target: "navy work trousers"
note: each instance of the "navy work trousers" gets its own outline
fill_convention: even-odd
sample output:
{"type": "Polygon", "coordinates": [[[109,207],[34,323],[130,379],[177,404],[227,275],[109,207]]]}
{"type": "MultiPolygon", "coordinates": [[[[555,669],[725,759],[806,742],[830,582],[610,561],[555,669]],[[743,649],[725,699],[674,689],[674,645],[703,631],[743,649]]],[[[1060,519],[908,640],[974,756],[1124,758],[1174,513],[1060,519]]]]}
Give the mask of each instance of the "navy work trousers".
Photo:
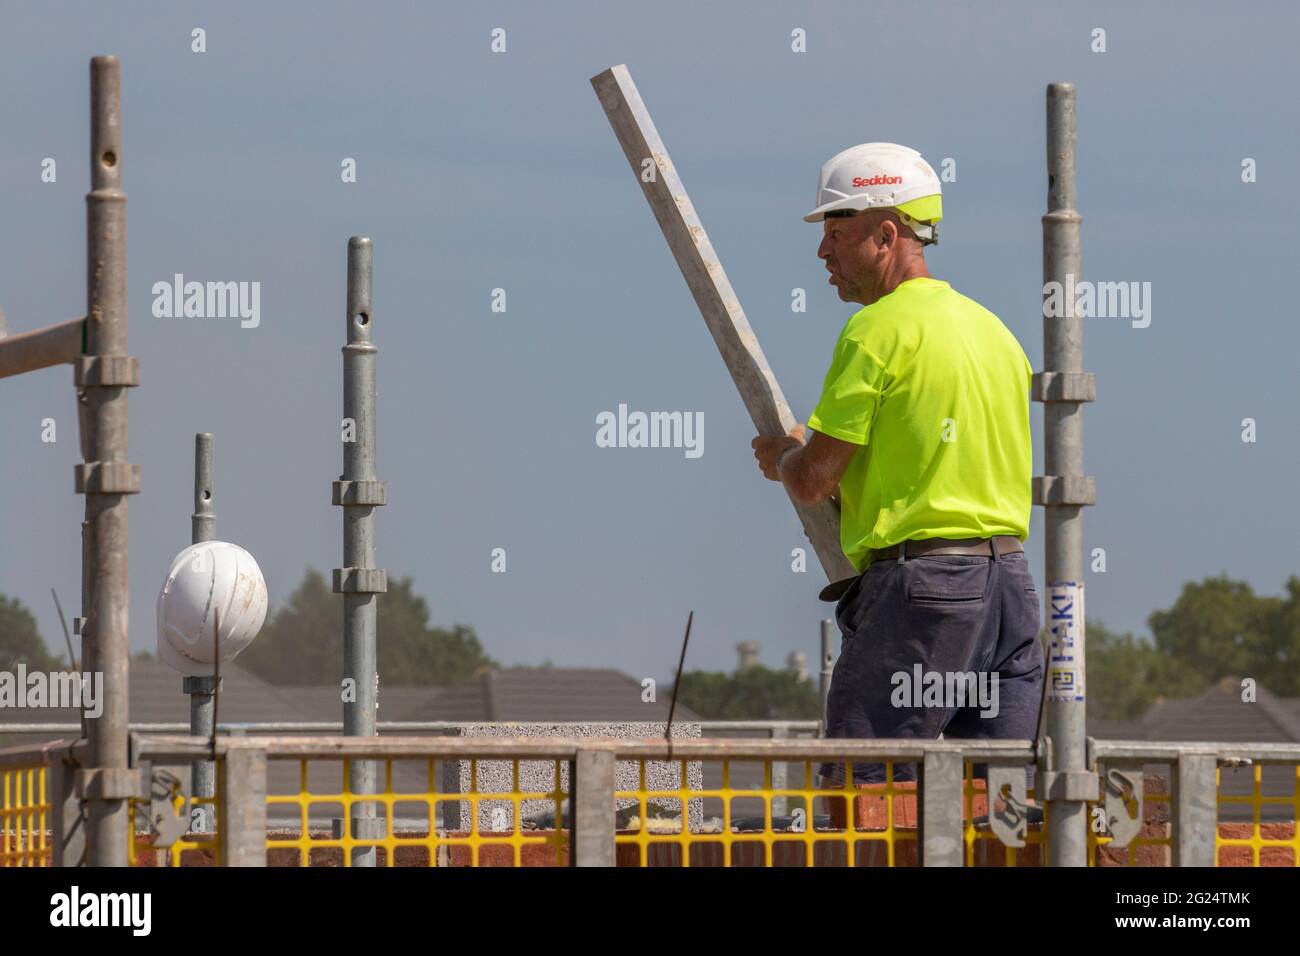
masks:
{"type": "MultiPolygon", "coordinates": [[[[872,562],[838,601],[835,616],[843,638],[829,693],[826,720],[828,738],[986,738],[1035,739],[1042,699],[1044,657],[1039,638],[1041,611],[1038,595],[1023,551],[997,556],[938,555],[872,562]],[[981,706],[978,692],[972,695],[970,675],[986,692],[981,706]],[[990,691],[996,681],[996,706],[991,706],[990,691]]],[[[855,783],[884,783],[884,764],[854,764],[855,783]]],[[[836,785],[844,785],[844,764],[822,764],[820,774],[836,785]]],[[[893,780],[916,780],[915,768],[911,765],[895,765],[893,780]]],[[[976,776],[984,777],[985,767],[978,766],[976,776]]]]}

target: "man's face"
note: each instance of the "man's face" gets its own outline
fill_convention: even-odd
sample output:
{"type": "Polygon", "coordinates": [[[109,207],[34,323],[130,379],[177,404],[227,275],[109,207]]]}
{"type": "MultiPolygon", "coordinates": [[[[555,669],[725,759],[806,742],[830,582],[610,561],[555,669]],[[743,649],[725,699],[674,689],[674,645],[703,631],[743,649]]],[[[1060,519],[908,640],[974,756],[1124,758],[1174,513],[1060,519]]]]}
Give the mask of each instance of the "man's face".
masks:
{"type": "Polygon", "coordinates": [[[879,297],[878,293],[888,255],[880,240],[878,225],[883,217],[881,211],[872,210],[849,217],[828,217],[823,220],[823,238],[816,255],[824,260],[830,275],[830,281],[843,301],[869,304],[879,297]]]}

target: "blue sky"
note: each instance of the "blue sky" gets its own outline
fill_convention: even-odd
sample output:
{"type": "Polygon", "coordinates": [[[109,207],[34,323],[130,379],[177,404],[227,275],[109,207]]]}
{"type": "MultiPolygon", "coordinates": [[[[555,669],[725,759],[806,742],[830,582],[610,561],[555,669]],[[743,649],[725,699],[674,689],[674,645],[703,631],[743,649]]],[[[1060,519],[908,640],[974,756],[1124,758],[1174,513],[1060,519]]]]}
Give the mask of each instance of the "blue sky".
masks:
{"type": "MultiPolygon", "coordinates": [[[[1041,216],[1045,206],[1044,87],[1053,80],[1077,83],[1085,278],[1152,283],[1151,327],[1105,318],[1086,323],[1085,367],[1097,375],[1098,401],[1086,409],[1086,470],[1098,480],[1098,505],[1086,511],[1086,548],[1106,548],[1107,572],[1086,578],[1089,617],[1143,633],[1147,614],[1174,601],[1184,581],[1225,572],[1273,594],[1297,568],[1295,356],[1300,347],[1288,281],[1297,242],[1296,8],[1278,3],[1091,4],[1070,9],[1029,3],[548,4],[11,4],[0,38],[0,302],[16,332],[83,315],[88,58],[110,52],[122,59],[130,249],[131,352],[141,358],[143,385],[131,393],[131,460],[143,466],[143,492],[131,502],[132,647],[154,647],[154,601],[172,556],[189,542],[193,433],[216,433],[218,534],[257,556],[278,606],[310,565],[327,572],[341,563],[341,510],[330,505],[330,481],[338,476],[346,242],[355,233],[374,238],[374,337],[380,350],[379,465],[391,502],[379,515],[379,564],[414,579],[439,624],[468,623],[502,662],[614,666],[640,677],[670,673],[688,610],[697,611],[688,667],[731,668],[737,641],[756,640],[770,666],[798,648],[816,660],[821,578],[789,570],[803,534],[779,487],[760,479],[749,445],[754,431],[588,83],[613,63],[627,63],[794,411],[806,420],[849,307],[838,301],[814,255],[821,229],[803,222],[823,160],[858,141],[893,140],[958,164],[931,270],[1000,315],[1041,368],[1041,216]],[[193,280],[261,282],[261,321],[153,318],[151,285],[178,272],[193,280]],[[596,447],[596,415],[619,407],[704,413],[705,453],[596,447]],[[342,158],[357,159],[358,182],[340,182],[342,158]],[[808,289],[807,313],[791,312],[791,289],[808,289]],[[190,52],[192,28],[207,30],[207,53],[190,52]],[[1258,182],[1241,183],[1242,158],[1257,160],[1258,182]],[[491,550],[506,548],[507,573],[491,573],[491,550]],[[40,182],[43,158],[57,160],[58,182],[40,182]],[[807,31],[807,53],[790,52],[792,29],[807,31]],[[488,48],[495,27],[506,30],[507,53],[488,48]],[[1245,417],[1257,420],[1257,442],[1240,441],[1245,417]],[[506,289],[507,312],[491,311],[492,289],[506,289]],[[1106,53],[1090,52],[1095,27],[1106,29],[1106,53]]],[[[0,590],[33,608],[49,645],[62,646],[49,587],[76,608],[82,499],[72,493],[77,446],[71,371],[62,368],[0,382],[0,590]],[[58,441],[40,442],[44,417],[57,420],[58,441]]],[[[1042,521],[1036,510],[1027,549],[1042,581],[1042,521]]],[[[1041,473],[1041,406],[1034,406],[1036,473],[1041,473]]]]}

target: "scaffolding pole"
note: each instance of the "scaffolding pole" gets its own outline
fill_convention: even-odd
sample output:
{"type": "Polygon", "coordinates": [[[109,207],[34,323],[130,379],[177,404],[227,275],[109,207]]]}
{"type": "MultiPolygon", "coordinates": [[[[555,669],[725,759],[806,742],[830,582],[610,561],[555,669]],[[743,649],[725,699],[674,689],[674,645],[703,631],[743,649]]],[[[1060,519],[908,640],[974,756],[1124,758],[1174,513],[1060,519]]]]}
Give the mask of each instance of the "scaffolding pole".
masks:
{"type": "MultiPolygon", "coordinates": [[[[191,516],[192,544],[215,540],[216,518],[214,503],[214,463],[213,434],[197,433],[195,439],[194,510],[191,516]]],[[[215,696],[220,689],[215,674],[211,675],[191,675],[183,677],[183,690],[190,698],[190,731],[192,736],[208,738],[214,734],[215,696]]],[[[215,764],[207,760],[196,760],[191,763],[191,793],[193,798],[211,798],[215,796],[215,764]]],[[[193,814],[191,831],[209,833],[214,831],[216,821],[209,805],[200,805],[198,813],[193,814]]]]}
{"type": "MultiPolygon", "coordinates": [[[[333,590],[344,595],[344,677],[353,692],[344,701],[344,734],[350,736],[375,736],[377,715],[377,595],[386,592],[386,571],[376,567],[375,508],[386,504],[386,483],[376,478],[376,348],[373,343],[372,284],[372,244],[370,238],[354,236],[348,242],[347,279],[347,342],[343,349],[344,373],[343,476],[333,483],[333,503],[344,508],[343,567],[333,571],[333,590]]],[[[384,823],[374,802],[354,804],[349,814],[355,839],[382,839],[384,823]]],[[[349,762],[350,791],[356,795],[378,792],[377,765],[371,761],[349,762]]],[[[375,866],[375,847],[353,849],[353,866],[375,866]]]]}
{"type": "Polygon", "coordinates": [[[121,187],[123,163],[119,62],[116,57],[100,56],[91,60],[91,190],[87,196],[87,304],[85,353],[74,367],[80,402],[84,463],[76,467],[75,490],[85,496],[83,589],[86,599],[82,632],[86,670],[103,674],[103,710],[100,718],[85,721],[90,754],[89,767],[78,773],[77,788],[86,808],[89,861],[92,866],[126,866],[132,830],[127,800],[139,790],[128,766],[129,599],[128,498],[140,490],[140,466],[128,463],[128,388],[139,384],[138,360],[127,355],[127,198],[121,187]]]}
{"type": "Polygon", "coordinates": [[[1097,778],[1086,765],[1086,700],[1083,676],[1084,646],[1083,589],[1083,507],[1095,503],[1095,480],[1083,474],[1083,404],[1095,398],[1095,377],[1083,371],[1083,316],[1077,314],[1072,293],[1081,277],[1081,216],[1076,208],[1076,98],[1073,83],[1053,83],[1046,88],[1048,211],[1043,217],[1044,371],[1033,377],[1033,399],[1044,403],[1045,475],[1034,479],[1034,502],[1045,507],[1045,570],[1048,606],[1047,647],[1046,751],[1036,796],[1048,802],[1048,863],[1053,866],[1085,866],[1087,862],[1087,800],[1097,798],[1097,778]],[[1049,282],[1068,292],[1055,298],[1061,309],[1049,308],[1049,282]]]}

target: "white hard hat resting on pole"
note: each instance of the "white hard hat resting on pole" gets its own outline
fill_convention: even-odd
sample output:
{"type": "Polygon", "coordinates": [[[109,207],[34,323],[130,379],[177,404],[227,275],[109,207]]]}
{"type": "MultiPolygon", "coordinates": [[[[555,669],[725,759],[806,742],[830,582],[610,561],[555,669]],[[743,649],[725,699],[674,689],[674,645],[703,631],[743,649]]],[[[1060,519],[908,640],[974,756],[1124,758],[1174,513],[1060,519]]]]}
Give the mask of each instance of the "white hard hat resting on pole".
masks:
{"type": "Polygon", "coordinates": [[[933,169],[916,150],[893,143],[868,143],[852,147],[837,154],[824,164],[819,178],[816,207],[803,218],[807,222],[820,222],[829,214],[851,214],[865,210],[886,208],[896,211],[905,224],[926,244],[937,242],[937,225],[942,216],[940,180],[933,169]]]}
{"type": "Polygon", "coordinates": [[[255,638],[265,621],[269,600],[264,577],[252,555],[237,545],[218,540],[190,545],[174,558],[157,601],[157,646],[160,659],[183,674],[194,676],[211,676],[214,672],[214,615],[220,631],[215,636],[216,649],[222,663],[230,661],[255,638]]]}

